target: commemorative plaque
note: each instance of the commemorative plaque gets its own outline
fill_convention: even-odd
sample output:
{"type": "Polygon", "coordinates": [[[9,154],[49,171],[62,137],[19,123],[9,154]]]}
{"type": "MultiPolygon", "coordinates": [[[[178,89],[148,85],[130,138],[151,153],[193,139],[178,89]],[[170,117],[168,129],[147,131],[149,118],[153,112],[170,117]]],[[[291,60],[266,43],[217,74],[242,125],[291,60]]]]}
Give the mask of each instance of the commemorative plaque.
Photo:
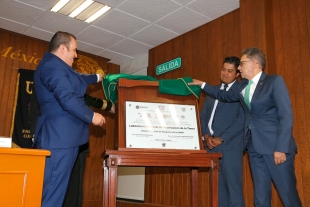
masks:
{"type": "Polygon", "coordinates": [[[198,134],[198,128],[195,105],[170,104],[162,103],[139,102],[127,101],[125,102],[126,114],[126,148],[144,148],[167,149],[177,149],[200,150],[198,134]]]}
{"type": "MultiPolygon", "coordinates": [[[[120,78],[118,84],[118,138],[114,146],[116,150],[107,150],[103,153],[104,163],[104,180],[103,207],[116,207],[117,172],[118,166],[133,167],[189,167],[191,176],[191,206],[198,206],[198,179],[199,177],[198,168],[205,167],[209,168],[210,188],[210,198],[212,198],[212,207],[218,207],[218,178],[220,153],[207,153],[203,148],[203,144],[201,138],[200,122],[198,108],[198,101],[195,95],[182,96],[169,94],[164,94],[159,92],[159,83],[155,81],[132,80],[120,78]]],[[[157,176],[155,171],[149,174],[150,177],[157,176]]]]}

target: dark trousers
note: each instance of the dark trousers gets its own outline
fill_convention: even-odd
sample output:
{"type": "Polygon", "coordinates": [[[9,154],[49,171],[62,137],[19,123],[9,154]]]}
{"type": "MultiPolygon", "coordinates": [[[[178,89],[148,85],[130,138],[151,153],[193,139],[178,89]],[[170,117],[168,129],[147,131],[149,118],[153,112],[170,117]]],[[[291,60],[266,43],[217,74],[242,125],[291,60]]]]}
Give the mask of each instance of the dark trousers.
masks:
{"type": "Polygon", "coordinates": [[[286,161],[282,164],[276,165],[274,161],[274,154],[259,154],[255,149],[252,142],[252,138],[250,138],[248,143],[248,147],[249,161],[254,184],[254,201],[256,207],[271,207],[271,203],[272,187],[271,182],[273,182],[279,194],[283,204],[286,207],[302,207],[301,203],[296,186],[296,180],[294,164],[295,153],[291,154],[286,154],[286,161]]]}
{"type": "Polygon", "coordinates": [[[220,159],[219,179],[218,198],[219,202],[218,207],[245,207],[243,192],[242,167],[243,169],[243,151],[225,150],[221,150],[214,148],[208,152],[215,152],[222,153],[222,159],[220,159]]]}
{"type": "Polygon", "coordinates": [[[85,169],[86,161],[86,157],[89,152],[89,148],[88,143],[79,147],[79,152],[76,161],[72,170],[71,176],[68,187],[66,195],[64,202],[63,207],[82,207],[83,197],[83,181],[85,169]]]}
{"type": "MultiPolygon", "coordinates": [[[[78,147],[74,148],[58,149],[46,149],[51,152],[51,156],[46,158],[45,170],[44,175],[44,180],[42,198],[42,207],[58,207],[62,206],[69,181],[71,172],[78,153],[78,147]]],[[[40,147],[37,148],[41,149],[40,147]]]]}

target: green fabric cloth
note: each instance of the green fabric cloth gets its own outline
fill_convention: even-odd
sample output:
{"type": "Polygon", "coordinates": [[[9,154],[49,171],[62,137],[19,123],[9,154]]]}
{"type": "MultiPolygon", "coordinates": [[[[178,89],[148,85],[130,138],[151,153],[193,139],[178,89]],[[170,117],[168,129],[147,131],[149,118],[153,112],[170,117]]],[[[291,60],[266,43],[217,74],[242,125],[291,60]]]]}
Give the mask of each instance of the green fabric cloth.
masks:
{"type": "MultiPolygon", "coordinates": [[[[187,85],[187,83],[192,82],[192,78],[188,77],[183,77],[185,78],[160,80],[159,83],[159,91],[160,93],[185,96],[193,94],[199,99],[200,95],[200,90],[202,89],[198,86],[192,85],[191,86],[187,85]]],[[[159,81],[155,78],[150,76],[142,75],[119,74],[107,74],[105,78],[102,81],[103,90],[105,94],[107,100],[115,104],[117,102],[118,98],[117,87],[119,78],[124,78],[134,80],[155,81],[159,81]]]]}
{"type": "Polygon", "coordinates": [[[163,79],[159,81],[159,92],[161,93],[168,94],[185,96],[192,95],[192,94],[196,96],[196,98],[200,99],[200,95],[201,87],[196,85],[188,85],[188,83],[193,82],[192,78],[190,77],[182,77],[184,78],[172,79],[163,79]]]}
{"type": "Polygon", "coordinates": [[[143,75],[139,75],[121,74],[107,74],[103,80],[102,81],[103,90],[105,94],[107,100],[110,101],[115,104],[116,103],[118,99],[118,95],[117,88],[119,78],[124,78],[134,80],[154,81],[158,81],[157,79],[150,76],[143,75]]]}

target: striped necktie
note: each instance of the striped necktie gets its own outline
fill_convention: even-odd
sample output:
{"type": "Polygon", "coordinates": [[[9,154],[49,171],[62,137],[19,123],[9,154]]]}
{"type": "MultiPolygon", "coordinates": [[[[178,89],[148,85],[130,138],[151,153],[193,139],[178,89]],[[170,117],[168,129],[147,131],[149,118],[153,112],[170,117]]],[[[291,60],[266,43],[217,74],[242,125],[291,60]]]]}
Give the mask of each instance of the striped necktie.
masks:
{"type": "Polygon", "coordinates": [[[249,80],[248,84],[245,89],[244,100],[245,102],[249,108],[250,109],[251,109],[250,100],[250,87],[253,82],[252,80],[249,80]]]}

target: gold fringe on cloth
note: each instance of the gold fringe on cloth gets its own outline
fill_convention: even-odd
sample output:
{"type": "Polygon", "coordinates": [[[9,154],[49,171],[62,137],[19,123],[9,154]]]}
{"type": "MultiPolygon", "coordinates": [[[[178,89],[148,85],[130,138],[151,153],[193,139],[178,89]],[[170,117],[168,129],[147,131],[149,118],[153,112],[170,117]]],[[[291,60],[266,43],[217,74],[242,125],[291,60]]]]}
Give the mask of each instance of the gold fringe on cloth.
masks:
{"type": "MultiPolygon", "coordinates": [[[[15,117],[17,102],[18,98],[19,84],[20,74],[18,71],[16,83],[15,95],[14,100],[13,113],[11,126],[10,133],[10,137],[12,137],[14,129],[15,117]]],[[[12,148],[20,148],[20,146],[19,146],[13,142],[12,143],[12,148]]]]}
{"type": "Polygon", "coordinates": [[[198,99],[199,99],[199,98],[191,89],[183,78],[178,78],[178,80],[182,80],[189,91],[198,99]]]}

